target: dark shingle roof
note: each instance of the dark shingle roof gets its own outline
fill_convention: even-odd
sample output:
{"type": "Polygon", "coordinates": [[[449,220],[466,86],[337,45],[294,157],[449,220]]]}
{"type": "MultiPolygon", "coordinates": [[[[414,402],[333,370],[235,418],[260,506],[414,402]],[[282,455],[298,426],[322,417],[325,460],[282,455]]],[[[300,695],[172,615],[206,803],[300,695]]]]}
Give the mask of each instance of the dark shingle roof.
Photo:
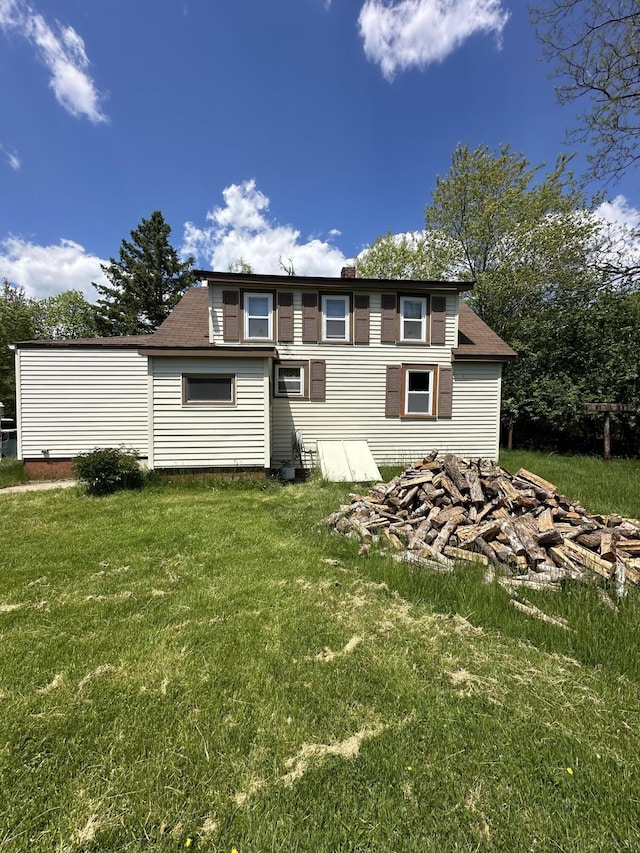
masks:
{"type": "MultiPolygon", "coordinates": [[[[123,337],[22,342],[17,346],[42,347],[114,347],[146,349],[214,349],[209,340],[208,287],[196,286],[187,291],[169,316],[153,334],[123,337]]],[[[517,354],[476,315],[466,303],[460,300],[459,327],[459,344],[452,352],[455,360],[484,360],[503,361],[515,358],[517,354]]]]}
{"type": "Polygon", "coordinates": [[[209,337],[208,288],[196,286],[187,291],[168,317],[160,326],[153,335],[145,337],[144,345],[159,347],[197,347],[201,348],[210,346],[209,337]]]}
{"type": "Polygon", "coordinates": [[[513,359],[517,357],[517,353],[496,334],[464,301],[460,300],[459,305],[459,323],[458,346],[452,350],[453,355],[455,360],[485,360],[504,361],[513,359]]]}

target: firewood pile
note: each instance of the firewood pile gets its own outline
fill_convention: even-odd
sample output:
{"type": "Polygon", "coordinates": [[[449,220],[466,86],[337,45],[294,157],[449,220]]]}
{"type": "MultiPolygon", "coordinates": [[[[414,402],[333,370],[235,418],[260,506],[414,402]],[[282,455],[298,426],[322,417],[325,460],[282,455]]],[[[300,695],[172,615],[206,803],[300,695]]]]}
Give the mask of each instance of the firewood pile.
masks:
{"type": "Polygon", "coordinates": [[[448,454],[440,460],[436,450],[385,484],[376,484],[365,497],[354,493],[350,504],[342,507],[325,520],[340,533],[361,540],[360,554],[366,554],[373,545],[394,553],[397,559],[441,571],[450,571],[459,560],[484,563],[490,575],[497,570],[502,584],[511,591],[519,587],[558,589],[563,578],[581,581],[603,579],[614,584],[619,594],[626,581],[640,584],[640,522],[613,515],[591,515],[580,504],[558,493],[555,485],[522,468],[513,476],[503,468],[484,460],[468,461],[448,454]]]}

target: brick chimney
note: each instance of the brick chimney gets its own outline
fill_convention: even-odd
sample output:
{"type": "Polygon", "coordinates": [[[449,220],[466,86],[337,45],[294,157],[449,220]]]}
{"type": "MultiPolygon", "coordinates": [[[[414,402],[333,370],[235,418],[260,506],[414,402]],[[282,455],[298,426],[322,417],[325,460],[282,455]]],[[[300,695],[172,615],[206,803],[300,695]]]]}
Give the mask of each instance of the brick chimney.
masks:
{"type": "Polygon", "coordinates": [[[356,266],[344,266],[341,271],[341,278],[346,279],[356,279],[356,266]]]}

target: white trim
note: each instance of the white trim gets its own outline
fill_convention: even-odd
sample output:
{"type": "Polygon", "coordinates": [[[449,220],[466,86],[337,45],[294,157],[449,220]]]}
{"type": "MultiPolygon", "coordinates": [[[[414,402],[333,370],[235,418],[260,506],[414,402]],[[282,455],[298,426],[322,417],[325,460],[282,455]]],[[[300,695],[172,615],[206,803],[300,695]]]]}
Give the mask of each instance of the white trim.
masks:
{"type": "Polygon", "coordinates": [[[305,372],[304,365],[299,363],[293,364],[285,362],[274,365],[274,395],[278,397],[286,397],[301,398],[305,396],[305,372]],[[299,371],[299,392],[284,391],[280,391],[279,384],[279,372],[282,368],[286,369],[299,371]]]}
{"type": "Polygon", "coordinates": [[[350,342],[350,297],[345,294],[323,294],[321,300],[322,322],[322,340],[325,342],[350,342]],[[340,301],[344,304],[344,314],[342,318],[328,318],[326,310],[327,300],[340,301]],[[334,321],[344,321],[344,336],[329,336],[327,333],[327,320],[334,321]]]}
{"type": "Polygon", "coordinates": [[[270,383],[271,383],[271,359],[264,359],[263,370],[264,403],[263,407],[264,427],[264,469],[269,468],[271,463],[271,420],[272,422],[270,383]]]}
{"type": "Polygon", "coordinates": [[[17,459],[22,460],[22,410],[21,387],[20,352],[19,348],[15,348],[15,382],[16,404],[16,426],[17,430],[16,435],[17,439],[16,452],[17,459]]]}
{"type": "Polygon", "coordinates": [[[150,470],[154,470],[154,389],[153,358],[147,356],[147,400],[148,420],[147,463],[150,470]]]}
{"type": "Polygon", "coordinates": [[[428,417],[434,415],[434,399],[433,399],[435,379],[435,368],[423,368],[403,366],[404,400],[402,416],[428,417]],[[429,391],[410,391],[409,384],[411,374],[426,374],[430,374],[429,391]],[[415,395],[420,395],[420,398],[424,397],[428,398],[428,411],[412,411],[409,407],[409,394],[415,395]]]}
{"type": "Polygon", "coordinates": [[[408,342],[426,342],[427,298],[418,296],[400,296],[400,340],[408,342]],[[404,326],[405,322],[418,322],[418,318],[405,318],[404,313],[404,304],[407,302],[419,302],[421,305],[421,315],[419,319],[420,323],[420,338],[409,337],[405,337],[405,330],[404,326]]]}
{"type": "Polygon", "coordinates": [[[244,292],[243,296],[244,334],[244,340],[249,341],[269,341],[273,340],[273,326],[274,302],[273,293],[267,292],[244,292]],[[257,319],[265,319],[264,315],[251,315],[249,311],[249,303],[252,298],[262,298],[267,299],[268,304],[266,317],[268,325],[268,334],[265,336],[251,336],[249,333],[249,324],[252,316],[257,319]]]}

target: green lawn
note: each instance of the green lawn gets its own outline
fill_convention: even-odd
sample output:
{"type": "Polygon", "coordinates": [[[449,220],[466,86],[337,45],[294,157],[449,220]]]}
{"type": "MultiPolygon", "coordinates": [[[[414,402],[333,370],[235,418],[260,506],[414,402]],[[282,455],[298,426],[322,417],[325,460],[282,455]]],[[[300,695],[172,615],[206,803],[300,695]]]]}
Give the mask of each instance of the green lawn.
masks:
{"type": "Polygon", "coordinates": [[[0,488],[11,486],[24,482],[26,479],[24,472],[24,466],[22,462],[10,457],[3,457],[0,461],[0,488]]]}
{"type": "Polygon", "coordinates": [[[91,499],[74,490],[0,496],[0,851],[176,850],[247,851],[613,851],[638,849],[640,694],[639,603],[633,593],[614,613],[589,589],[534,599],[548,611],[567,615],[575,631],[565,632],[517,613],[497,586],[484,586],[477,571],[466,569],[450,578],[413,572],[383,557],[357,558],[355,543],[333,535],[316,523],[348,498],[349,487],[316,481],[290,486],[197,482],[91,499]]]}

